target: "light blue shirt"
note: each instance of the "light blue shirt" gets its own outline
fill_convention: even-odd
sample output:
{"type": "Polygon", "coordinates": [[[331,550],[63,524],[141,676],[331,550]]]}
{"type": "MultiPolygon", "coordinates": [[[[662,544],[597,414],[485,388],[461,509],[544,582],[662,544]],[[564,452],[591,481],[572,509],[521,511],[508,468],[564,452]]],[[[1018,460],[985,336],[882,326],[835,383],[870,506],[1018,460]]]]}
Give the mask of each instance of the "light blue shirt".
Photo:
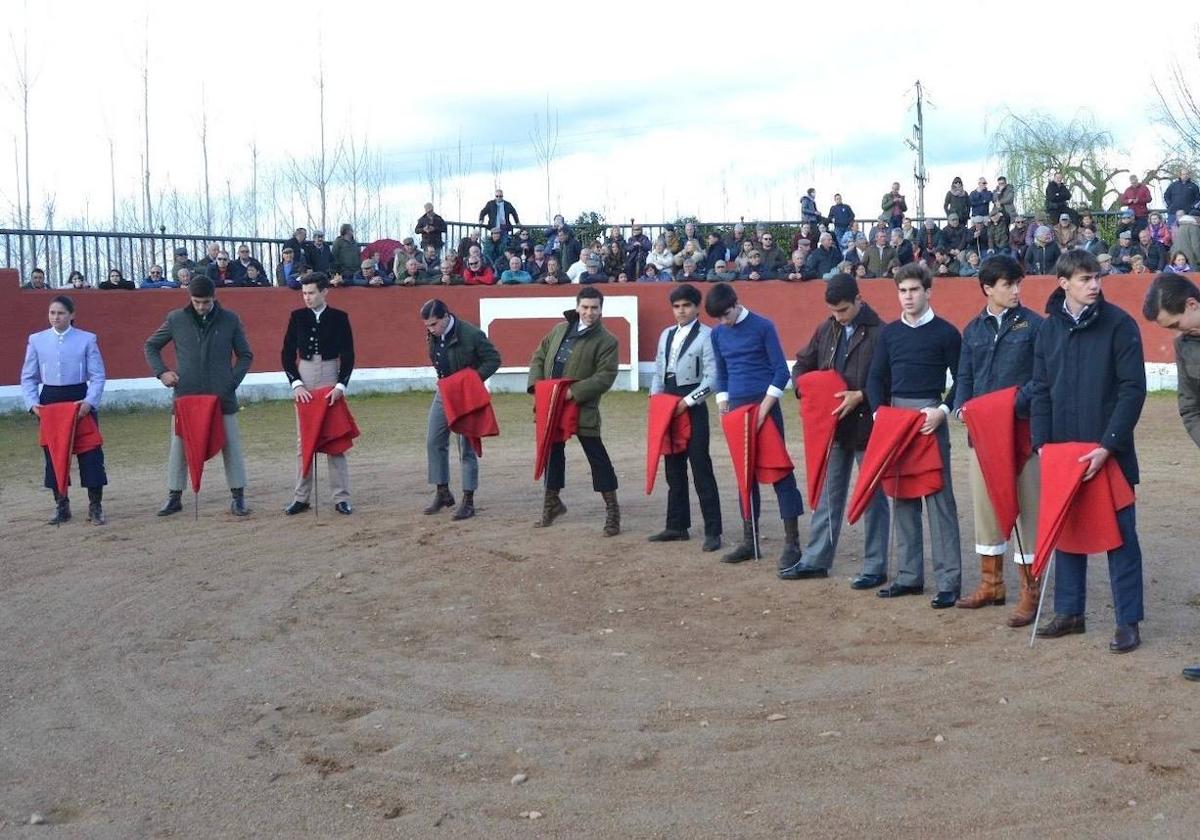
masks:
{"type": "Polygon", "coordinates": [[[22,393],[27,411],[39,403],[39,386],[46,385],[61,386],[87,384],[85,400],[94,410],[99,405],[105,385],[105,370],[95,334],[72,327],[60,334],[52,327],[29,336],[21,377],[22,393]]]}

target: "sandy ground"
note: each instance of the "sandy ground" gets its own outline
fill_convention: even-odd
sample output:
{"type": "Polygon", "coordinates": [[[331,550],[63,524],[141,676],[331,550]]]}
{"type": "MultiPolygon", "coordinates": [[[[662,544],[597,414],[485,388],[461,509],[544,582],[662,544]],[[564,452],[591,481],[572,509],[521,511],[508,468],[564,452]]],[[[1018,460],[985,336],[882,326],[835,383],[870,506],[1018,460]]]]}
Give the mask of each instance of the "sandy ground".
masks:
{"type": "MultiPolygon", "coordinates": [[[[602,509],[577,446],[569,448],[567,516],[547,532],[531,529],[541,491],[532,481],[528,402],[513,396],[499,402],[506,438],[486,443],[479,517],[463,524],[424,515],[424,396],[376,398],[355,403],[366,437],[351,455],[356,515],[282,518],[292,473],[290,407],[260,404],[242,412],[255,514],[244,521],[229,517],[219,459],[209,463],[199,514],[160,519],[167,422],[162,413],[104,417],[111,480],[107,528],[84,525],[78,491],[75,522],[51,529],[30,419],[0,418],[0,835],[40,837],[691,837],[1195,837],[1200,776],[1200,687],[1180,680],[1179,668],[1200,658],[1193,482],[1200,455],[1185,437],[1169,397],[1152,398],[1138,432],[1143,471],[1139,508],[1149,615],[1140,651],[1120,658],[1107,652],[1112,610],[1104,563],[1092,560],[1087,634],[1028,646],[1028,633],[1003,626],[1006,609],[932,611],[926,597],[887,602],[847,588],[861,550],[861,528],[848,529],[833,578],[781,583],[773,574],[782,536],[769,499],[764,518],[769,561],[730,568],[699,552],[699,540],[652,548],[644,538],[663,523],[665,484],[643,496],[643,397],[610,395],[604,427],[623,482],[624,534],[601,538],[602,509]],[[34,811],[46,816],[46,826],[25,825],[34,811]]],[[[956,429],[956,480],[966,551],[972,548],[962,432],[956,429]]],[[[727,522],[736,516],[727,453],[714,445],[727,522]]],[[[794,402],[787,402],[792,452],[800,456],[794,402]]],[[[963,583],[972,587],[979,572],[970,558],[963,583]]]]}

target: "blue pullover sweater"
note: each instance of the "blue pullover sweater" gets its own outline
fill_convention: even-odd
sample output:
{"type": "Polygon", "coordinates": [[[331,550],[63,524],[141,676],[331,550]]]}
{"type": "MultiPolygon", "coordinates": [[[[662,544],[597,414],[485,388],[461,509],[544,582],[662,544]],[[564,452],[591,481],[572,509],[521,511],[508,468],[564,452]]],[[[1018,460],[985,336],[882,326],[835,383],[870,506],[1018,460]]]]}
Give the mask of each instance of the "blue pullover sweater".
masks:
{"type": "Polygon", "coordinates": [[[735,404],[762,399],[773,387],[775,396],[781,396],[790,378],[788,365],[775,327],[771,321],[746,309],[744,317],[732,326],[720,324],[713,329],[711,337],[716,363],[716,375],[712,389],[718,394],[727,393],[730,402],[735,404]]]}
{"type": "Polygon", "coordinates": [[[893,397],[936,400],[954,406],[954,387],[942,399],[948,370],[952,375],[958,370],[962,338],[955,326],[935,315],[930,321],[917,327],[910,326],[899,320],[886,324],[881,331],[878,346],[873,356],[867,386],[868,398],[872,406],[890,405],[893,397]]]}

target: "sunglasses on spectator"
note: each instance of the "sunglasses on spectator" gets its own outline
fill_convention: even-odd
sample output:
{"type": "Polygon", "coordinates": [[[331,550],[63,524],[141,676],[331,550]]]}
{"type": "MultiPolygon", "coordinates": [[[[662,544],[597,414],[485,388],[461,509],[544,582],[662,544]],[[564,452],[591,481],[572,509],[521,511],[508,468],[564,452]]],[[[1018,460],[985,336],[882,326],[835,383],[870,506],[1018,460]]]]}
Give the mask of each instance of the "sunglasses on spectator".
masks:
{"type": "Polygon", "coordinates": [[[152,275],[161,275],[161,271],[155,270],[151,270],[150,273],[152,275]]]}

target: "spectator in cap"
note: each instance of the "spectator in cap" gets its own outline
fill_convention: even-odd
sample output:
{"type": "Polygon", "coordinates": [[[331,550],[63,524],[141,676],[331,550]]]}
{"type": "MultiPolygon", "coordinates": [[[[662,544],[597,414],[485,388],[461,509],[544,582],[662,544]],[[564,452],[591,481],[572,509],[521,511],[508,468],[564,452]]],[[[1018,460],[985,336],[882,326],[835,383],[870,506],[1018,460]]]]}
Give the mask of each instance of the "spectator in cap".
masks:
{"type": "Polygon", "coordinates": [[[394,285],[394,279],[383,274],[379,271],[377,263],[374,259],[361,260],[359,271],[352,278],[351,285],[363,287],[381,287],[394,285]]]}
{"type": "Polygon", "coordinates": [[[1078,244],[1079,238],[1079,229],[1073,222],[1069,213],[1064,212],[1059,215],[1058,223],[1054,229],[1054,234],[1061,251],[1065,251],[1073,248],[1078,244]]]}
{"type": "Polygon", "coordinates": [[[195,263],[189,257],[186,247],[177,247],[174,251],[174,255],[171,270],[171,276],[173,280],[182,284],[184,283],[179,276],[180,269],[188,268],[189,274],[189,278],[195,271],[195,263]]]}
{"type": "Polygon", "coordinates": [[[967,230],[963,246],[958,256],[960,263],[964,262],[968,251],[976,253],[981,261],[988,255],[989,245],[988,233],[986,226],[987,218],[982,216],[973,216],[970,220],[970,226],[967,230]]]}
{"type": "Polygon", "coordinates": [[[987,226],[989,250],[994,254],[1010,254],[1010,225],[1008,219],[1002,211],[995,209],[989,218],[987,226]]]}
{"type": "Polygon", "coordinates": [[[533,247],[533,251],[531,256],[523,262],[523,267],[530,275],[533,283],[540,282],[542,277],[547,273],[547,263],[548,259],[546,253],[545,246],[539,243],[533,247]]]}
{"type": "Polygon", "coordinates": [[[931,263],[936,249],[940,233],[933,219],[925,219],[917,233],[914,242],[914,251],[915,255],[925,261],[927,265],[931,263]]]}
{"type": "Polygon", "coordinates": [[[942,228],[939,234],[938,247],[945,249],[953,256],[957,257],[959,251],[963,249],[966,239],[966,230],[960,223],[960,215],[953,211],[948,214],[946,226],[942,228]]]}
{"type": "Polygon", "coordinates": [[[312,240],[306,249],[306,265],[315,272],[330,273],[333,263],[331,247],[325,240],[325,231],[315,229],[312,233],[312,240]]]}
{"type": "Polygon", "coordinates": [[[1140,183],[1139,178],[1136,174],[1131,174],[1129,180],[1131,185],[1122,192],[1120,200],[1121,205],[1132,212],[1135,220],[1134,231],[1139,232],[1148,226],[1148,206],[1152,199],[1149,188],[1144,184],[1140,183]]]}
{"type": "Polygon", "coordinates": [[[295,249],[291,246],[285,246],[281,252],[281,260],[276,269],[276,285],[286,287],[295,290],[301,290],[299,279],[304,269],[295,260],[295,249]]]}
{"type": "Polygon", "coordinates": [[[1101,268],[1098,276],[1102,277],[1111,275],[1115,273],[1112,266],[1112,259],[1110,254],[1106,252],[1097,256],[1097,260],[1101,268]]]}
{"type": "Polygon", "coordinates": [[[608,283],[611,279],[603,272],[603,263],[599,256],[593,254],[588,256],[585,262],[585,269],[574,282],[580,285],[593,285],[599,283],[608,283]]]}
{"type": "Polygon", "coordinates": [[[1113,273],[1124,274],[1130,273],[1132,266],[1132,256],[1139,252],[1133,241],[1132,230],[1123,230],[1118,233],[1118,241],[1109,252],[1112,260],[1113,273]]]}

